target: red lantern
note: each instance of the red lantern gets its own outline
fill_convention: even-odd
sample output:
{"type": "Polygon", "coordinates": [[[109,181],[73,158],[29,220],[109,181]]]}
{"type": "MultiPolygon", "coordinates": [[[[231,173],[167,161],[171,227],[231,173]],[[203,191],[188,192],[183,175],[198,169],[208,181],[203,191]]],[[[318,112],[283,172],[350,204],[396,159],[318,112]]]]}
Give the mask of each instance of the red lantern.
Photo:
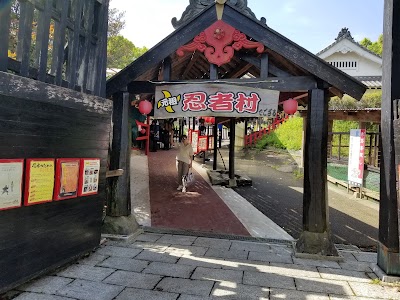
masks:
{"type": "Polygon", "coordinates": [[[140,101],[139,106],[139,110],[141,114],[145,115],[149,114],[152,110],[152,106],[151,102],[150,102],[147,100],[142,100],[144,101],[140,101]]]}
{"type": "Polygon", "coordinates": [[[143,127],[140,131],[141,134],[145,134],[146,133],[146,129],[144,128],[143,127]]]}
{"type": "Polygon", "coordinates": [[[205,123],[212,124],[216,123],[215,122],[215,118],[213,117],[204,117],[205,123]]]}
{"type": "Polygon", "coordinates": [[[291,115],[297,112],[298,104],[298,102],[294,99],[289,99],[283,102],[283,109],[286,114],[291,115]]]}

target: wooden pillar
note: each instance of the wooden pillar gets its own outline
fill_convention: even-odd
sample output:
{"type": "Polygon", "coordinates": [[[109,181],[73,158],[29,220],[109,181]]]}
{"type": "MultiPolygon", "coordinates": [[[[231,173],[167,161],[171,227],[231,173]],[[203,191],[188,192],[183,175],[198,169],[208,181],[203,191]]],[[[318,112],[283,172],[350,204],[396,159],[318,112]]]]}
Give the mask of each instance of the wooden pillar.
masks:
{"type": "Polygon", "coordinates": [[[263,79],[264,79],[268,78],[269,70],[269,58],[267,53],[263,53],[261,57],[260,72],[260,78],[263,79]]]}
{"type": "Polygon", "coordinates": [[[329,153],[328,157],[332,157],[332,151],[333,135],[333,120],[328,120],[328,149],[329,153]]]}
{"type": "Polygon", "coordinates": [[[0,71],[5,72],[9,71],[8,70],[8,52],[9,46],[8,44],[10,31],[9,33],[11,17],[11,0],[5,7],[3,3],[3,7],[4,8],[0,9],[0,18],[1,22],[0,31],[0,39],[4,42],[0,43],[0,71]]]}
{"type": "Polygon", "coordinates": [[[113,217],[128,216],[131,214],[130,199],[130,156],[131,142],[129,126],[129,109],[130,107],[129,92],[120,92],[113,95],[113,137],[110,161],[110,170],[124,169],[123,175],[118,177],[111,177],[109,180],[109,188],[107,210],[107,215],[113,217]]]}
{"type": "Polygon", "coordinates": [[[320,88],[309,91],[307,121],[306,140],[304,152],[305,156],[304,171],[303,217],[303,230],[296,245],[296,252],[301,253],[330,256],[338,254],[331,239],[329,224],[328,208],[327,185],[327,150],[328,116],[328,91],[320,88]]]}
{"type": "Polygon", "coordinates": [[[236,186],[235,169],[235,127],[235,118],[230,118],[230,135],[229,154],[229,176],[230,180],[229,181],[229,185],[230,187],[234,187],[236,186]]]}
{"type": "Polygon", "coordinates": [[[398,197],[396,187],[396,162],[395,157],[400,155],[393,150],[399,148],[394,142],[394,134],[393,117],[394,107],[393,100],[400,99],[400,86],[398,82],[400,78],[400,2],[395,0],[385,0],[384,11],[384,27],[383,64],[382,97],[381,126],[382,140],[381,169],[379,225],[378,265],[389,275],[400,275],[399,233],[398,206],[398,197]]]}
{"type": "Polygon", "coordinates": [[[302,143],[301,160],[301,165],[300,167],[304,169],[305,161],[304,163],[305,154],[304,156],[305,152],[306,137],[307,123],[307,117],[305,114],[303,117],[303,122],[302,139],[302,143]]]}
{"type": "Polygon", "coordinates": [[[183,126],[184,122],[183,118],[180,118],[179,121],[179,142],[181,142],[181,138],[183,134],[184,130],[183,132],[183,126]]]}
{"type": "MultiPolygon", "coordinates": [[[[214,139],[213,148],[213,170],[216,170],[217,168],[217,163],[218,155],[217,157],[218,145],[218,123],[217,118],[216,116],[214,120],[213,135],[213,141],[214,139]]],[[[217,80],[218,78],[218,66],[214,64],[210,64],[210,79],[213,80],[217,80]]]]}
{"type": "Polygon", "coordinates": [[[213,141],[214,139],[213,148],[213,170],[217,170],[217,162],[218,140],[218,127],[217,118],[215,118],[215,123],[213,129],[213,141]]]}
{"type": "Polygon", "coordinates": [[[196,117],[193,117],[193,124],[191,125],[193,125],[192,129],[195,130],[196,121],[196,117]]]}

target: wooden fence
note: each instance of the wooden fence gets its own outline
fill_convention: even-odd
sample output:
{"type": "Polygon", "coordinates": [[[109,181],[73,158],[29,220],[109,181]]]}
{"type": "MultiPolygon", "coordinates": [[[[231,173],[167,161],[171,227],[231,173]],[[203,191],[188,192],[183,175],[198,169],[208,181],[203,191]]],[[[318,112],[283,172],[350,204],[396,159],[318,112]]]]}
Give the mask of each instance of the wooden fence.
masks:
{"type": "Polygon", "coordinates": [[[0,10],[0,71],[11,72],[17,75],[30,78],[82,92],[99,96],[105,96],[105,81],[98,78],[105,78],[107,26],[108,10],[108,0],[22,0],[18,1],[14,0],[7,6],[0,10]]]}
{"type": "MultiPolygon", "coordinates": [[[[347,161],[349,153],[349,148],[350,132],[329,132],[328,147],[328,158],[332,161],[347,161]]],[[[370,166],[375,167],[379,167],[380,161],[380,147],[379,143],[380,137],[380,133],[368,132],[367,131],[365,145],[366,143],[365,154],[365,163],[370,166]]]]}

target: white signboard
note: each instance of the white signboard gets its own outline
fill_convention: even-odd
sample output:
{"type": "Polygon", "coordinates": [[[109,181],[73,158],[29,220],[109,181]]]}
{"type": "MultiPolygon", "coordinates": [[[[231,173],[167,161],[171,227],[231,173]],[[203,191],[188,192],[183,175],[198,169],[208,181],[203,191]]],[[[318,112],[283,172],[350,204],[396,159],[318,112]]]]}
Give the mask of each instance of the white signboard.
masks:
{"type": "Polygon", "coordinates": [[[154,114],[155,118],[168,118],[204,116],[235,117],[266,117],[275,118],[277,111],[280,91],[255,88],[245,86],[222,84],[208,83],[210,84],[180,84],[160,85],[156,87],[154,114]]]}
{"type": "Polygon", "coordinates": [[[355,186],[362,186],[363,182],[364,162],[365,147],[365,143],[366,129],[351,129],[350,132],[349,156],[348,167],[348,181],[350,185],[355,186]]]}

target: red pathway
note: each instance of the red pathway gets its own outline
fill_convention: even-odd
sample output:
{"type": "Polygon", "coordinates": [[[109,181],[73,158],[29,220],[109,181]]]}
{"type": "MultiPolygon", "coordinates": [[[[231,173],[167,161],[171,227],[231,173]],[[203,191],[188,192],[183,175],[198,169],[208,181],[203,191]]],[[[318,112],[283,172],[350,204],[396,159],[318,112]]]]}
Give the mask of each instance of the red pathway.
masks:
{"type": "Polygon", "coordinates": [[[225,234],[246,235],[250,235],[245,228],[237,218],[203,178],[199,174],[193,170],[195,178],[195,182],[189,185],[187,193],[183,193],[176,190],[177,186],[177,173],[175,163],[176,149],[169,150],[159,150],[156,152],[151,152],[149,156],[149,175],[151,215],[151,220],[152,226],[157,227],[209,232],[225,234]]]}

